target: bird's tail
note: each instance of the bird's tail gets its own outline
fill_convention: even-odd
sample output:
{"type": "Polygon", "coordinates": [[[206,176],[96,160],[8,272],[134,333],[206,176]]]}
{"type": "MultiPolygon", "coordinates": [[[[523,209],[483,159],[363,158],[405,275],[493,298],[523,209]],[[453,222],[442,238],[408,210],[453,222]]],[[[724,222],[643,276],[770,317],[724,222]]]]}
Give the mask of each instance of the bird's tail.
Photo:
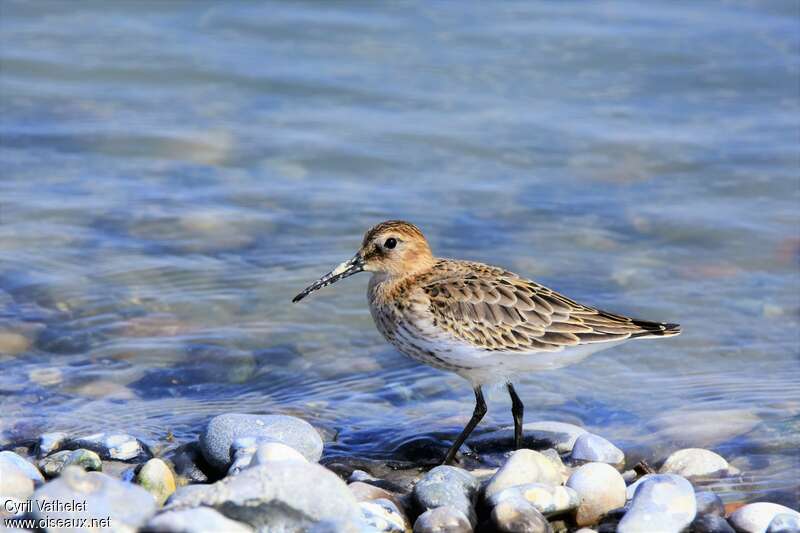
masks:
{"type": "Polygon", "coordinates": [[[646,338],[665,337],[679,335],[681,332],[681,328],[679,324],[665,323],[661,323],[639,320],[633,320],[633,324],[641,328],[641,331],[632,334],[630,338],[646,338]]]}

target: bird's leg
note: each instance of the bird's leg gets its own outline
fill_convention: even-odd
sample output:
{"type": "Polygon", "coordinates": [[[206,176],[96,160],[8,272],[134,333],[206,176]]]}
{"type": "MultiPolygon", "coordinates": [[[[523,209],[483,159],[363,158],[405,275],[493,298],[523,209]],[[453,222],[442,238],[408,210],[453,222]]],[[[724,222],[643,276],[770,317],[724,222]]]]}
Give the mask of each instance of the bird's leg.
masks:
{"type": "Polygon", "coordinates": [[[514,421],[514,446],[516,450],[522,448],[523,432],[522,426],[523,422],[523,418],[524,406],[511,383],[507,383],[507,388],[512,401],[512,413],[514,421]]]}
{"type": "Polygon", "coordinates": [[[457,438],[449,450],[443,464],[452,464],[459,449],[464,442],[487,412],[487,408],[480,385],[474,389],[476,403],[472,417],[457,438]]]}

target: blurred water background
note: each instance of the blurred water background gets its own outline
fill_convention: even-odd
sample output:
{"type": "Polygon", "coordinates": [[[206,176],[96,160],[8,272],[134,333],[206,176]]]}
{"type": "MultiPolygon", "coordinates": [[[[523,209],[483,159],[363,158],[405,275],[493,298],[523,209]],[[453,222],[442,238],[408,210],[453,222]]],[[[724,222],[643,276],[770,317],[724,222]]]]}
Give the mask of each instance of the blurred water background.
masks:
{"type": "MultiPolygon", "coordinates": [[[[374,328],[365,303],[366,275],[352,278],[295,306],[288,302],[299,289],[354,252],[366,227],[383,219],[402,217],[420,225],[439,255],[497,263],[588,303],[645,318],[682,323],[684,335],[664,342],[635,342],[596,355],[578,366],[526,378],[517,385],[531,420],[553,419],[585,425],[636,455],[657,461],[681,446],[711,447],[744,472],[718,487],[726,499],[768,499],[798,507],[800,498],[800,279],[797,254],[800,243],[800,19],[797,2],[593,2],[418,3],[28,2],[1,0],[0,25],[0,445],[58,429],[80,432],[118,428],[153,443],[192,441],[210,416],[228,411],[296,413],[329,430],[327,454],[387,458],[419,434],[456,434],[472,410],[472,392],[459,378],[411,363],[387,345],[374,328]]],[[[497,391],[482,431],[510,424],[509,399],[497,391]]]]}

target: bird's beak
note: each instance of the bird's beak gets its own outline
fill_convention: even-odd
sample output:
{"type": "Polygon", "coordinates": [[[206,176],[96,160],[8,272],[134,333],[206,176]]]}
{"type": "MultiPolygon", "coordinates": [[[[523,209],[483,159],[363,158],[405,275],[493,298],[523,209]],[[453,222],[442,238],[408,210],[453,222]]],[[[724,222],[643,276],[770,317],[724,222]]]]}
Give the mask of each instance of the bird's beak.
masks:
{"type": "Polygon", "coordinates": [[[292,302],[298,302],[310,293],[324,287],[332,284],[342,279],[363,271],[365,263],[364,259],[360,253],[356,253],[352,259],[342,263],[330,272],[326,274],[305,289],[293,298],[292,302]]]}

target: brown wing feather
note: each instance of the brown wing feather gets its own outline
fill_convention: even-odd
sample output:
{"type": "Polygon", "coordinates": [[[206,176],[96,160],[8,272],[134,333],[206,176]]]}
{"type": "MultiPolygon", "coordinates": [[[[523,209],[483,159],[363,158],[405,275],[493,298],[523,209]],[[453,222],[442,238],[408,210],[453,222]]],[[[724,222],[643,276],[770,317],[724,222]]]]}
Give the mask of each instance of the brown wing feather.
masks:
{"type": "Polygon", "coordinates": [[[499,351],[554,351],[566,347],[589,343],[609,342],[631,338],[675,335],[681,332],[678,325],[643,321],[611,313],[580,304],[542,285],[495,267],[474,263],[448,261],[446,267],[439,270],[440,277],[423,283],[421,287],[430,302],[429,310],[435,318],[437,325],[459,338],[477,347],[499,351]]]}

